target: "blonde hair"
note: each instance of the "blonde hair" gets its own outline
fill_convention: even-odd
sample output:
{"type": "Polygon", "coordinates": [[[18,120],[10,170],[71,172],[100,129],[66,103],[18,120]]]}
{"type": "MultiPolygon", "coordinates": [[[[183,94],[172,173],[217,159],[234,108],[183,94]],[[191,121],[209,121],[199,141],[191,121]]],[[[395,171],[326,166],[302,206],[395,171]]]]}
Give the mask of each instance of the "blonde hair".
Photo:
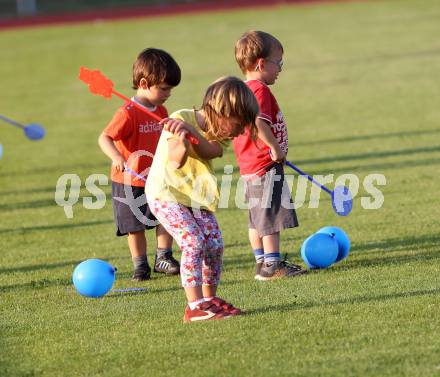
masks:
{"type": "Polygon", "coordinates": [[[265,59],[275,50],[279,50],[284,52],[281,42],[276,38],[270,34],[262,31],[251,30],[243,34],[236,43],[235,48],[235,57],[238,64],[243,73],[246,73],[246,71],[253,70],[254,66],[258,59],[262,58],[265,59]]]}
{"type": "Polygon", "coordinates": [[[219,128],[218,121],[219,118],[228,118],[233,117],[238,119],[240,128],[239,133],[242,133],[248,126],[252,140],[256,140],[257,131],[255,122],[259,111],[259,107],[256,99],[253,93],[243,81],[236,77],[230,76],[225,76],[217,80],[208,87],[205,94],[201,108],[204,112],[206,125],[206,130],[207,138],[222,141],[223,130],[219,128]]]}

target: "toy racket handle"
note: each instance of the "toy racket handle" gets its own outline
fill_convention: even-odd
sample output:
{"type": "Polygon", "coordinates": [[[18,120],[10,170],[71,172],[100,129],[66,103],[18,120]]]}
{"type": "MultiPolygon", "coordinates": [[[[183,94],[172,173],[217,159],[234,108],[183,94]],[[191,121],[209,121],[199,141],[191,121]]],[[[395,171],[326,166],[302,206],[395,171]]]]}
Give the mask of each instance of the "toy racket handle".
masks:
{"type": "MultiPolygon", "coordinates": [[[[131,103],[140,110],[152,117],[156,120],[160,122],[162,119],[156,114],[148,110],[143,106],[137,103],[129,98],[125,96],[113,89],[114,85],[112,81],[105,76],[98,70],[91,70],[85,67],[80,67],[79,79],[88,85],[89,89],[92,93],[96,95],[100,95],[106,98],[111,98],[112,93],[113,94],[122,99],[131,103]]],[[[187,133],[186,138],[193,144],[199,144],[199,140],[193,136],[187,133]]]]}

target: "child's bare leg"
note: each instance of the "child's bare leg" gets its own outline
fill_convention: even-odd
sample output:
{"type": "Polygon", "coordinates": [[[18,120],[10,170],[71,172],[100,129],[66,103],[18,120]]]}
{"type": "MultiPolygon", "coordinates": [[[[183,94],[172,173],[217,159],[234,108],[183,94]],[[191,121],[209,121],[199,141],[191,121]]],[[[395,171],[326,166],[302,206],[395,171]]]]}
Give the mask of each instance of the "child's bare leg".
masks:
{"type": "Polygon", "coordinates": [[[255,258],[256,264],[255,280],[256,279],[258,279],[262,264],[263,264],[264,260],[264,248],[262,239],[259,235],[256,229],[250,228],[249,229],[249,238],[253,253],[255,258]]]}
{"type": "Polygon", "coordinates": [[[156,232],[157,246],[158,249],[164,249],[171,250],[172,248],[173,239],[172,237],[165,229],[160,223],[156,228],[156,232]]]}
{"type": "Polygon", "coordinates": [[[280,234],[281,233],[277,232],[270,235],[267,235],[262,237],[262,241],[264,246],[264,262],[271,263],[278,262],[281,260],[280,251],[280,234]]]}
{"type": "Polygon", "coordinates": [[[203,285],[202,288],[203,293],[203,297],[207,299],[211,299],[216,296],[217,286],[218,285],[203,285]]]}
{"type": "Polygon", "coordinates": [[[128,233],[128,244],[132,258],[145,256],[146,258],[146,252],[147,244],[145,234],[143,230],[141,231],[128,233]]]}
{"type": "Polygon", "coordinates": [[[218,309],[223,311],[228,315],[237,315],[241,314],[241,310],[232,305],[216,295],[218,284],[220,280],[223,259],[224,245],[222,236],[216,219],[214,215],[207,211],[201,211],[201,217],[196,217],[195,220],[202,229],[206,227],[209,229],[209,232],[204,232],[206,245],[205,252],[203,256],[203,270],[202,277],[203,281],[202,290],[205,301],[215,305],[218,309]]]}
{"type": "Polygon", "coordinates": [[[196,286],[192,287],[184,287],[184,289],[187,299],[188,302],[195,302],[203,299],[204,295],[203,294],[202,286],[196,286]]]}
{"type": "Polygon", "coordinates": [[[128,243],[130,251],[132,258],[134,269],[133,280],[142,281],[150,279],[151,270],[149,266],[146,253],[147,249],[147,244],[145,234],[143,230],[141,231],[128,233],[128,243]]]}
{"type": "Polygon", "coordinates": [[[256,230],[251,228],[249,230],[249,238],[251,246],[253,250],[259,249],[263,249],[263,243],[261,238],[256,230]]]}
{"type": "Polygon", "coordinates": [[[262,241],[264,248],[264,252],[265,254],[270,253],[279,253],[280,251],[280,234],[279,232],[268,235],[262,237],[262,241]]]}

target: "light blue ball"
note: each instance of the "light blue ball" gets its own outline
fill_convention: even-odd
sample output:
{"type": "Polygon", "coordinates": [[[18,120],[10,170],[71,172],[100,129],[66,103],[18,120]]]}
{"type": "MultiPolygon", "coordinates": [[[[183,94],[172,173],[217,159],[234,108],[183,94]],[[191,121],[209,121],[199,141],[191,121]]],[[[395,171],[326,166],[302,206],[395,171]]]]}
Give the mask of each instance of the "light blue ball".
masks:
{"type": "Polygon", "coordinates": [[[0,146],[0,160],[3,156],[3,147],[1,143],[0,146]]]}
{"type": "Polygon", "coordinates": [[[334,234],[336,240],[338,244],[338,255],[336,259],[336,263],[342,260],[348,256],[350,248],[350,240],[347,234],[340,228],[332,226],[327,226],[322,228],[316,233],[323,233],[334,234]]]}
{"type": "Polygon", "coordinates": [[[306,239],[303,243],[301,249],[301,254],[302,258],[308,267],[313,269],[316,268],[326,268],[330,266],[335,262],[338,255],[338,243],[333,235],[324,233],[316,233],[306,239]]]}
{"type": "Polygon", "coordinates": [[[72,277],[73,283],[77,291],[82,295],[88,297],[93,297],[95,298],[104,296],[114,285],[116,268],[104,261],[99,259],[88,259],[88,260],[81,262],[75,269],[72,277]]]}

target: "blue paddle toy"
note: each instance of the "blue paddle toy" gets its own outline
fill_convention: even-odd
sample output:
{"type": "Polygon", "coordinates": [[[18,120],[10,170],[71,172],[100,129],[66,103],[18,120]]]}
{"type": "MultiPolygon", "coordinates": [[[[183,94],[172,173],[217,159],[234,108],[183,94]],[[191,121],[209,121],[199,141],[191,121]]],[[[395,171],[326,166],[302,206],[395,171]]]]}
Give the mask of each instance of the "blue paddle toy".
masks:
{"type": "Polygon", "coordinates": [[[34,123],[27,125],[23,125],[17,122],[2,115],[0,115],[0,119],[11,125],[15,126],[19,128],[23,129],[24,132],[27,138],[31,140],[38,140],[42,139],[45,135],[45,130],[41,125],[34,123]]]}
{"type": "Polygon", "coordinates": [[[307,179],[319,187],[326,192],[331,196],[332,206],[335,212],[340,216],[347,216],[351,212],[353,204],[353,199],[351,194],[349,190],[346,186],[336,186],[333,191],[329,189],[315,180],[310,176],[294,165],[290,162],[286,160],[285,164],[297,172],[301,175],[307,177],[307,179]]]}

